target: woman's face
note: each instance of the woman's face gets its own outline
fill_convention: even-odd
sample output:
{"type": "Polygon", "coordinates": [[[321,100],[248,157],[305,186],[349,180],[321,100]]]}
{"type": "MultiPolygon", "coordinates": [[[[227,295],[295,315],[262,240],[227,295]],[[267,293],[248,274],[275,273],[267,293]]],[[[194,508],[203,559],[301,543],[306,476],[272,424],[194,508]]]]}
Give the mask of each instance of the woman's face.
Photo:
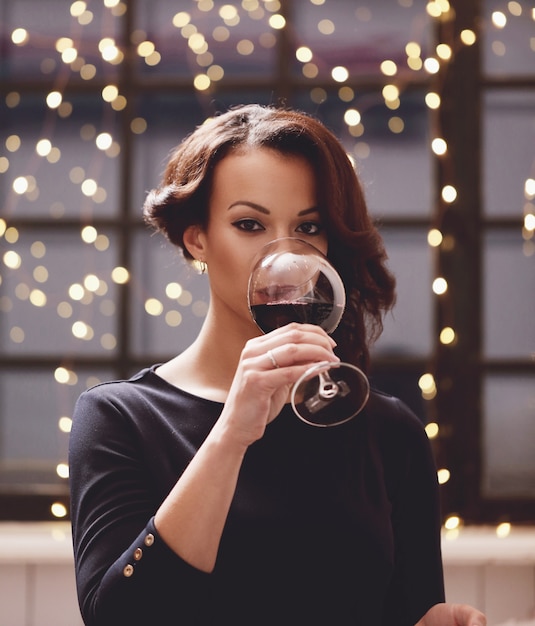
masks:
{"type": "Polygon", "coordinates": [[[326,254],[327,250],[327,238],[317,205],[316,186],[313,169],[303,157],[284,155],[267,147],[231,153],[219,162],[214,171],[207,229],[203,230],[197,228],[195,236],[198,248],[190,251],[198,259],[202,259],[207,263],[211,289],[212,305],[220,316],[227,312],[251,323],[247,302],[247,285],[254,258],[261,247],[272,240],[283,237],[296,237],[306,240],[326,254]]]}

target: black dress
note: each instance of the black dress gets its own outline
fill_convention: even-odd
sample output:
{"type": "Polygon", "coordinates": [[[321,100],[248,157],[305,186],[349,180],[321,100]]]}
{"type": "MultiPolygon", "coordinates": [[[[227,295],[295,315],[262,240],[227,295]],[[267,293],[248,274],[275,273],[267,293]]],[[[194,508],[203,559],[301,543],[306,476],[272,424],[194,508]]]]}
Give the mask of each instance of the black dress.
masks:
{"type": "Polygon", "coordinates": [[[208,434],[222,410],[222,405],[185,393],[158,377],[153,368],[144,370],[128,381],[103,383],[83,393],[76,404],[70,447],[72,518],[77,584],[82,614],[87,625],[174,625],[227,626],[295,625],[412,626],[433,605],[444,600],[440,539],[440,521],[436,472],[429,443],[421,422],[397,399],[374,391],[365,410],[351,422],[329,429],[311,427],[297,419],[288,405],[268,427],[263,438],[249,447],[244,460],[213,574],[203,573],[189,565],[168,548],[154,528],[153,515],[208,434]]]}

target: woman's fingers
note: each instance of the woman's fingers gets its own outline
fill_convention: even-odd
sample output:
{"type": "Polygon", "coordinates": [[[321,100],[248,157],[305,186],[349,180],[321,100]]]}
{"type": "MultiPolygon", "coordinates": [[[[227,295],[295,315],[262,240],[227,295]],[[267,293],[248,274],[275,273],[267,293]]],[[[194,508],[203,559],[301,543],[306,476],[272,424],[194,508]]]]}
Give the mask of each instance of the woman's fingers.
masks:
{"type": "Polygon", "coordinates": [[[266,425],[278,415],[283,405],[287,402],[292,385],[313,365],[320,362],[339,362],[338,357],[332,352],[336,344],[321,328],[312,325],[290,324],[270,333],[249,340],[243,350],[239,364],[230,390],[222,417],[227,421],[242,444],[248,445],[263,436],[266,425]]]}
{"type": "Polygon", "coordinates": [[[280,344],[261,352],[258,356],[253,357],[262,370],[274,370],[296,366],[309,365],[322,361],[338,362],[339,358],[333,353],[331,348],[320,343],[311,343],[290,343],[280,344]]]}
{"type": "Polygon", "coordinates": [[[243,352],[243,357],[247,359],[266,355],[262,369],[275,369],[299,364],[316,362],[322,360],[338,360],[333,351],[337,343],[318,326],[302,324],[289,324],[270,333],[253,339],[248,342],[243,352]]]}

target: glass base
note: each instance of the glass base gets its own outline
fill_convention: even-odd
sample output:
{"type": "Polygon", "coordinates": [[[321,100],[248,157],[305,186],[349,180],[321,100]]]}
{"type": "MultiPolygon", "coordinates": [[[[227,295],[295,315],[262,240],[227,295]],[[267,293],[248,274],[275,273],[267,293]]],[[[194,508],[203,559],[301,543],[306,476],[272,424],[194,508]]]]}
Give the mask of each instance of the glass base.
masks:
{"type": "Polygon", "coordinates": [[[297,381],[292,390],[291,400],[294,411],[300,419],[310,425],[321,427],[330,427],[342,424],[350,420],[360,413],[368,401],[370,390],[369,382],[364,372],[352,364],[346,363],[331,363],[321,362],[311,368],[297,381]]]}

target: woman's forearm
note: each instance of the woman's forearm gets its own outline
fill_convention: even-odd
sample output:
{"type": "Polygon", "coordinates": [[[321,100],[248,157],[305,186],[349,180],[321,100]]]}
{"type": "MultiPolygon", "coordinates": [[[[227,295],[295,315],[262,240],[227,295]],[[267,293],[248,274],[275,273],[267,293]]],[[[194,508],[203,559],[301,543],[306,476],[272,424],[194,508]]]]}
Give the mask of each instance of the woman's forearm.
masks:
{"type": "Polygon", "coordinates": [[[220,420],[216,425],[158,510],[155,516],[155,525],[162,538],[174,552],[191,565],[204,572],[211,572],[215,565],[221,537],[235,489],[246,448],[229,435],[228,430],[220,420]]]}

